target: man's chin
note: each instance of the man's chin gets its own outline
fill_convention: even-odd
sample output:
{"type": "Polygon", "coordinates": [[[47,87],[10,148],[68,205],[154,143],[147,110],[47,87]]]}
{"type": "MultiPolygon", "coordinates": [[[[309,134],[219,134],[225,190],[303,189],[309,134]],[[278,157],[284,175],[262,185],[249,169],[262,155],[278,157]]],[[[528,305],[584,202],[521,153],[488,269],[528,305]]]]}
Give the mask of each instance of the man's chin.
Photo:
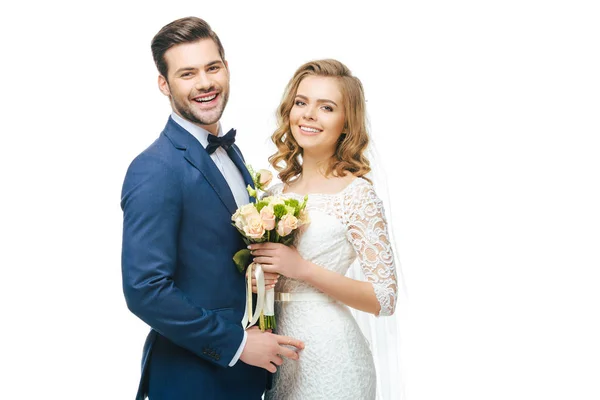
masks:
{"type": "Polygon", "coordinates": [[[180,113],[184,118],[196,124],[201,125],[212,125],[216,123],[221,119],[222,111],[215,110],[208,112],[203,112],[201,113],[196,110],[189,110],[189,112],[184,113],[180,113]]]}

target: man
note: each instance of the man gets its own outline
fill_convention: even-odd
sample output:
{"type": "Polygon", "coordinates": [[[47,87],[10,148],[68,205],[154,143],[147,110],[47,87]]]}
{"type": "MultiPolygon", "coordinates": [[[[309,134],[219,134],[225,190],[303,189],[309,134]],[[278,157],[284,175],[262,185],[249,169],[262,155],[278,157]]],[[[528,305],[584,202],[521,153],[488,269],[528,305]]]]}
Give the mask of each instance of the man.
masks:
{"type": "Polygon", "coordinates": [[[301,341],[252,328],[244,332],[241,323],[244,311],[245,287],[243,274],[238,273],[231,256],[245,245],[231,222],[231,216],[238,207],[251,201],[244,187],[252,181],[234,142],[235,130],[223,135],[219,120],[227,103],[229,92],[229,71],[220,40],[207,23],[199,18],[183,18],[164,26],[151,42],[153,56],[160,74],[158,80],[160,92],[169,97],[173,112],[159,138],[133,161],[127,172],[123,186],[121,206],[124,213],[122,268],[124,293],[129,309],[152,328],[144,347],[141,379],[136,399],[144,399],[147,394],[151,400],[172,399],[259,399],[265,388],[268,371],[273,372],[282,362],[281,356],[298,360],[298,354],[283,344],[303,348],[301,341]]]}

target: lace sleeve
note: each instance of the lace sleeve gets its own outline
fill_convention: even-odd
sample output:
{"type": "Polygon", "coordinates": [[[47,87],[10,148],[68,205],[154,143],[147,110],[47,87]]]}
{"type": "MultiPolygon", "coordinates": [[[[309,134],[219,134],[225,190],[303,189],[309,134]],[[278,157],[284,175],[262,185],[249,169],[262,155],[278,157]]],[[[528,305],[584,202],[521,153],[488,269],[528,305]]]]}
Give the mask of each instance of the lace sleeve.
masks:
{"type": "Polygon", "coordinates": [[[347,230],[347,238],[355,250],[363,273],[368,282],[372,283],[375,293],[380,305],[380,316],[388,316],[394,314],[397,296],[397,281],[392,247],[390,243],[382,201],[378,198],[372,186],[365,181],[345,196],[345,215],[347,230]]]}
{"type": "Polygon", "coordinates": [[[272,196],[276,196],[280,195],[283,189],[283,183],[277,183],[268,188],[261,197],[261,199],[265,197],[272,196]]]}

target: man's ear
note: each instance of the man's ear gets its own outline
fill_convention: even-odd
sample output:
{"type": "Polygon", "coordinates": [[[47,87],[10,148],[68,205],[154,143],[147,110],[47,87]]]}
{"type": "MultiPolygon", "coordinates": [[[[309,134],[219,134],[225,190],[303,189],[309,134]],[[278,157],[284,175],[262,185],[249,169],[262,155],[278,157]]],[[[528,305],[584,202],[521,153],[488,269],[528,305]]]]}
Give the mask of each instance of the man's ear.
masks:
{"type": "Polygon", "coordinates": [[[159,89],[165,96],[170,97],[170,89],[167,80],[164,76],[160,75],[158,77],[158,83],[159,89]]]}

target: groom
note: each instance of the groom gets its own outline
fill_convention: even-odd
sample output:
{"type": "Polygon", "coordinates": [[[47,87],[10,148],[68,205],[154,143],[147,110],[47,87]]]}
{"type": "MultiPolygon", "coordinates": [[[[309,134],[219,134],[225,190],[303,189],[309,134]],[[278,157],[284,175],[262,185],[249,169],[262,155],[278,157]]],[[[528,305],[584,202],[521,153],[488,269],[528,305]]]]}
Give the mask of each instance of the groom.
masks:
{"type": "Polygon", "coordinates": [[[282,362],[281,356],[298,360],[298,354],[283,345],[304,346],[300,341],[251,328],[245,332],[241,325],[245,302],[245,282],[232,261],[233,254],[245,246],[239,234],[231,224],[231,216],[238,207],[250,201],[245,186],[252,183],[238,148],[234,145],[235,129],[224,135],[219,121],[229,96],[229,71],[220,40],[205,21],[191,17],[174,21],[161,29],[151,42],[152,53],[160,75],[158,79],[160,92],[169,97],[173,112],[160,136],[130,164],[123,184],[121,205],[124,214],[122,258],[123,289],[129,309],[152,328],[144,346],[141,378],[136,399],[219,399],[259,400],[267,382],[267,371],[273,372],[282,362]]]}

